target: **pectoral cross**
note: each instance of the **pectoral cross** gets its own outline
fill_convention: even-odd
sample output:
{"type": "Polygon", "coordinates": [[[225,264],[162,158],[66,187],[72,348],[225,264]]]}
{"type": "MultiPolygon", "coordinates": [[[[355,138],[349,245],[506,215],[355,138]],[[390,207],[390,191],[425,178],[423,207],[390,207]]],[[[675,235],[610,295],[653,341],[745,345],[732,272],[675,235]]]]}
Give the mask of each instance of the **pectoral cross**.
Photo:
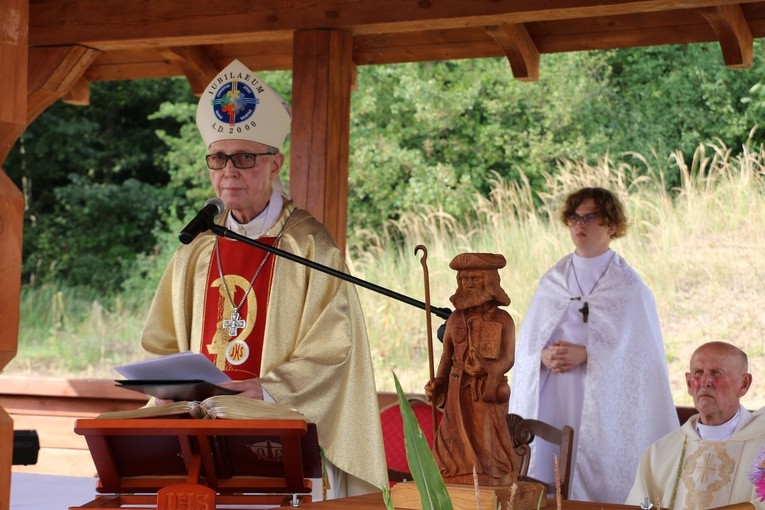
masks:
{"type": "Polygon", "coordinates": [[[585,301],[583,305],[578,311],[582,314],[584,324],[588,322],[589,309],[589,306],[587,301],[585,301]]]}
{"type": "Polygon", "coordinates": [[[224,329],[228,328],[228,333],[230,337],[235,337],[238,333],[238,329],[244,329],[246,325],[246,321],[242,319],[237,311],[233,311],[230,320],[224,320],[222,325],[224,329]]]}
{"type": "MultiPolygon", "coordinates": [[[[577,310],[582,314],[584,324],[588,322],[589,308],[588,302],[584,300],[583,306],[577,310]]],[[[578,296],[570,298],[570,300],[582,301],[583,296],[578,296]]]]}

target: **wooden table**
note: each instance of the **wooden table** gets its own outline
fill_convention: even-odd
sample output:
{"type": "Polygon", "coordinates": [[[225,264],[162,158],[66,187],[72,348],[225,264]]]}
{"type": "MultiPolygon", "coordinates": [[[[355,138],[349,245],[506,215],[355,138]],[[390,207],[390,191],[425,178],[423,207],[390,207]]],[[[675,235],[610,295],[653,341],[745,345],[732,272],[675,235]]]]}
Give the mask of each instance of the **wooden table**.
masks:
{"type": "MultiPolygon", "coordinates": [[[[359,496],[300,505],[302,509],[331,510],[386,510],[381,493],[359,496]]],[[[623,509],[636,510],[638,506],[586,502],[572,501],[563,501],[562,510],[618,510],[623,509]]],[[[548,500],[546,509],[551,510],[556,510],[556,505],[555,500],[548,500]]]]}

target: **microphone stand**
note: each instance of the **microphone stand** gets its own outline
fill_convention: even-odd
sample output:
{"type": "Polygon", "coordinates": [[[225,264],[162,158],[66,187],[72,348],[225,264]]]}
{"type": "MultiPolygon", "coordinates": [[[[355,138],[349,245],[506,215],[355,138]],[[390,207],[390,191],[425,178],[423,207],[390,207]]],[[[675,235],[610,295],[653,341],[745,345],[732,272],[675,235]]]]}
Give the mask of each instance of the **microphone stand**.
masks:
{"type": "Polygon", "coordinates": [[[376,292],[421,309],[427,311],[445,320],[450,316],[451,309],[428,306],[424,303],[410,297],[366,281],[343,272],[316,262],[239,234],[210,221],[209,225],[212,232],[221,237],[233,239],[258,248],[322,272],[376,292]]]}

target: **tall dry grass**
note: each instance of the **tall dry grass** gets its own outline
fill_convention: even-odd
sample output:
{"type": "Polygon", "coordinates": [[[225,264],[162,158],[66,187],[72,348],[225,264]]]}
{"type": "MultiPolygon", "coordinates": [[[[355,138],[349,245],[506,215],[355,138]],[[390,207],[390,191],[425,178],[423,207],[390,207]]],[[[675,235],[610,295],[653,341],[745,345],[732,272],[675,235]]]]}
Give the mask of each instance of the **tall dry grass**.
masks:
{"type": "Polygon", "coordinates": [[[143,356],[138,341],[147,310],[147,301],[124,300],[122,295],[107,295],[88,289],[60,287],[52,283],[37,287],[22,289],[20,301],[20,319],[17,355],[2,373],[37,376],[97,378],[101,377],[112,378],[119,376],[112,367],[139,359],[143,356]]]}
{"type": "MultiPolygon", "coordinates": [[[[631,225],[628,235],[611,245],[632,264],[656,295],[674,398],[678,405],[692,405],[685,389],[684,376],[692,350],[705,341],[722,340],[736,344],[748,352],[755,383],[743,402],[752,408],[765,405],[765,253],[765,152],[746,149],[736,157],[722,144],[699,147],[691,164],[686,166],[679,154],[673,155],[667,170],[658,169],[645,158],[635,155],[637,165],[614,164],[607,159],[596,166],[562,161],[560,172],[547,178],[545,192],[534,196],[527,181],[511,182],[494,179],[490,198],[476,200],[477,222],[469,229],[461,228],[454,219],[437,210],[408,214],[374,239],[373,248],[353,266],[357,275],[370,281],[387,284],[424,302],[424,276],[414,245],[423,244],[429,249],[428,264],[432,305],[452,307],[448,299],[456,288],[455,274],[447,265],[453,256],[465,251],[502,253],[507,259],[507,267],[501,271],[502,283],[512,300],[509,309],[518,331],[539,277],[572,247],[567,229],[557,221],[557,211],[566,194],[583,186],[602,186],[617,192],[626,205],[631,225]],[[667,193],[665,185],[667,171],[678,171],[681,185],[667,193]],[[392,238],[406,238],[405,248],[397,248],[392,238]]],[[[421,392],[429,376],[425,313],[417,309],[361,289],[360,294],[367,321],[380,390],[393,390],[391,371],[395,371],[406,391],[421,392]]],[[[441,353],[439,341],[434,340],[436,367],[441,353]]],[[[433,330],[443,321],[433,317],[433,330]]]]}
{"type": "MultiPolygon", "coordinates": [[[[566,229],[556,220],[558,208],[566,194],[583,186],[601,185],[617,192],[627,207],[632,227],[626,237],[611,244],[636,268],[656,296],[676,404],[691,405],[684,387],[684,374],[693,348],[709,340],[731,341],[748,352],[755,384],[743,402],[752,408],[765,405],[765,258],[765,149],[747,150],[736,156],[721,144],[699,147],[690,166],[677,154],[660,165],[634,154],[635,165],[616,164],[607,159],[594,166],[564,161],[556,175],[548,175],[544,193],[533,194],[528,181],[509,182],[493,177],[490,197],[476,198],[475,219],[469,228],[438,209],[406,214],[381,233],[367,233],[371,245],[365,254],[350,262],[354,275],[424,302],[424,275],[416,245],[426,245],[432,306],[451,307],[449,299],[456,287],[455,273],[447,265],[456,254],[469,251],[502,253],[508,266],[501,271],[502,285],[513,301],[508,309],[519,328],[540,275],[573,248],[566,229]],[[669,193],[664,185],[669,172],[678,172],[680,185],[669,193]]],[[[97,377],[115,377],[112,367],[142,357],[137,344],[147,303],[132,306],[136,299],[111,299],[108,306],[96,296],[79,296],[65,289],[42,288],[23,294],[19,353],[4,372],[39,375],[97,377]]],[[[426,318],[424,311],[360,287],[359,294],[365,312],[379,391],[394,391],[392,371],[396,372],[405,392],[421,392],[429,376],[426,318]]],[[[434,363],[440,358],[440,343],[434,338],[434,363]]],[[[444,321],[432,316],[433,332],[444,321]]]]}

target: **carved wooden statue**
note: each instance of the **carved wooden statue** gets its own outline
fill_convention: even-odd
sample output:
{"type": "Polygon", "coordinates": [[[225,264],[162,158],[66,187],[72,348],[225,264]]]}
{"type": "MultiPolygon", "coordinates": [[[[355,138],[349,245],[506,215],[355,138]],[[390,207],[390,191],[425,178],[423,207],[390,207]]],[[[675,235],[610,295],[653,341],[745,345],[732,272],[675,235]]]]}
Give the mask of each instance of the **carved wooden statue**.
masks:
{"type": "Polygon", "coordinates": [[[474,485],[474,472],[480,486],[495,486],[512,484],[518,477],[518,468],[506,419],[510,390],[506,375],[514,364],[515,328],[511,315],[498,307],[510,305],[510,299],[500,285],[499,269],[507,264],[503,255],[483,253],[465,253],[456,256],[449,265],[457,271],[458,290],[450,299],[456,310],[448,317],[443,342],[443,352],[435,378],[425,386],[426,396],[444,408],[444,415],[437,431],[434,447],[434,456],[446,483],[474,485]]]}

